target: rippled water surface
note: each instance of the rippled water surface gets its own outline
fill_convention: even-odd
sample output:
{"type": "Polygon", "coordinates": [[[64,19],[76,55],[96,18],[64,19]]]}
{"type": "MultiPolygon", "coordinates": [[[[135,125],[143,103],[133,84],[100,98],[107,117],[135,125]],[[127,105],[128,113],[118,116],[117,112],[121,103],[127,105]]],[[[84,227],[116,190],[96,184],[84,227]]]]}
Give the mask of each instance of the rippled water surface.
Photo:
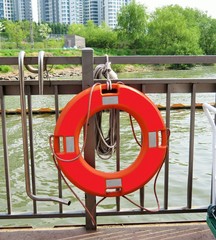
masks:
{"type": "MultiPolygon", "coordinates": [[[[171,122],[169,180],[169,207],[186,206],[187,200],[187,182],[189,151],[189,138],[190,112],[187,110],[173,110],[171,113],[171,122]]],[[[53,164],[48,139],[53,132],[55,125],[55,115],[42,114],[44,115],[34,115],[33,119],[36,174],[37,193],[40,195],[58,196],[57,183],[57,171],[53,164]]],[[[211,130],[207,119],[202,110],[196,110],[195,133],[194,158],[193,193],[193,206],[208,206],[210,199],[211,171],[211,130]]],[[[6,119],[8,143],[8,150],[12,196],[12,210],[15,212],[25,212],[32,211],[32,202],[27,198],[25,190],[23,158],[22,152],[21,119],[21,115],[8,115],[6,119]]],[[[131,164],[139,152],[139,148],[136,143],[131,132],[128,114],[120,112],[121,140],[121,146],[120,150],[121,158],[121,168],[125,168],[131,164]]],[[[205,72],[200,68],[189,71],[174,71],[150,73],[144,73],[144,77],[169,77],[188,77],[215,77],[215,67],[209,67],[205,72]]],[[[82,219],[45,219],[43,220],[18,220],[5,220],[0,225],[23,225],[46,226],[53,225],[82,223],[82,219]]],[[[54,98],[50,96],[33,96],[33,108],[44,107],[54,107],[54,98]]],[[[115,171],[115,156],[109,160],[96,159],[96,168],[103,171],[115,171]]],[[[155,198],[153,192],[153,180],[146,185],[145,192],[145,203],[147,207],[156,207],[155,198]]],[[[72,204],[68,207],[63,207],[65,211],[83,210],[81,206],[68,189],[64,186],[63,192],[64,198],[72,200],[72,204]]],[[[0,214],[7,212],[5,183],[5,177],[0,177],[0,214]]],[[[172,94],[171,99],[172,104],[177,103],[190,104],[190,98],[189,94],[172,94]]],[[[47,211],[58,211],[58,205],[50,202],[38,202],[38,212],[47,211]]],[[[164,168],[162,168],[157,184],[157,191],[162,207],[163,205],[164,168]]],[[[19,97],[6,97],[6,109],[19,108],[19,97]]],[[[197,94],[196,102],[215,102],[215,94],[197,94]]],[[[115,199],[107,199],[98,206],[99,210],[115,209],[115,199]]],[[[149,98],[157,104],[165,105],[165,95],[161,94],[148,94],[149,98]]],[[[3,159],[2,138],[0,138],[0,176],[4,176],[4,166],[3,159]]],[[[60,107],[62,107],[74,96],[60,96],[60,107]]],[[[123,221],[137,221],[148,220],[148,216],[143,217],[128,217],[123,221]]],[[[107,120],[108,116],[105,113],[103,122],[104,131],[107,131],[107,120]]],[[[115,218],[101,218],[101,222],[111,223],[115,218]]],[[[137,192],[130,194],[131,199],[139,201],[137,192]]],[[[130,208],[131,204],[123,199],[122,204],[125,208],[130,208]]],[[[141,137],[139,131],[139,127],[135,122],[135,127],[139,140],[141,137]]],[[[83,201],[84,196],[81,190],[75,189],[83,201]]],[[[162,115],[165,119],[165,113],[163,110],[162,115]]],[[[117,222],[122,221],[119,216],[117,222]]]]}

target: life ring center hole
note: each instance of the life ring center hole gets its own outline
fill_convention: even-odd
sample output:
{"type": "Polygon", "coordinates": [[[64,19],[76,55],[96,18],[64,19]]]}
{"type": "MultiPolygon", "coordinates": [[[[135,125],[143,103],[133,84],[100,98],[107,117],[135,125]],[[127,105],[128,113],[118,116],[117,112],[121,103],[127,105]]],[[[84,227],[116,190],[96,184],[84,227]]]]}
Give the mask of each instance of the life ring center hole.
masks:
{"type": "MultiPolygon", "coordinates": [[[[114,109],[110,109],[95,114],[95,136],[96,140],[95,153],[95,169],[100,171],[109,173],[114,172],[125,169],[135,162],[140,152],[143,139],[140,126],[134,117],[129,115],[129,113],[120,110],[114,109]]],[[[83,132],[80,135],[79,147],[82,148],[83,144],[83,132]]]]}

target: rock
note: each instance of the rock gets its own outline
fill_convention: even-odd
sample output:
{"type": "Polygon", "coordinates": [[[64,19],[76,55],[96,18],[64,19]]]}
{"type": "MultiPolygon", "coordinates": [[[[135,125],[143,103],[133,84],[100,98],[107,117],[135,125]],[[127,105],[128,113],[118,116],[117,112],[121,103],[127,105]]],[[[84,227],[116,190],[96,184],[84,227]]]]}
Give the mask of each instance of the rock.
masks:
{"type": "Polygon", "coordinates": [[[35,79],[35,76],[31,75],[27,76],[30,78],[28,79],[35,79]]]}
{"type": "Polygon", "coordinates": [[[17,81],[18,79],[18,77],[14,76],[12,77],[10,77],[9,80],[12,81],[17,81]]]}

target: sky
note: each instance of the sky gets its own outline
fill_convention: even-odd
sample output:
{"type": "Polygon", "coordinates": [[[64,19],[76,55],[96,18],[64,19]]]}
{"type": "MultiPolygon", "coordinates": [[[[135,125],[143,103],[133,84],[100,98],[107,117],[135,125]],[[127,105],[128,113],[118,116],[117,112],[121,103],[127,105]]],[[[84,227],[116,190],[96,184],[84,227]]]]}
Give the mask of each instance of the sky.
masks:
{"type": "Polygon", "coordinates": [[[216,0],[138,0],[138,1],[146,6],[148,11],[151,12],[155,10],[153,9],[160,7],[173,4],[177,4],[183,7],[188,7],[195,8],[202,11],[206,12],[210,17],[216,18],[216,0]]]}
{"type": "Polygon", "coordinates": [[[32,13],[33,17],[32,15],[33,18],[33,21],[38,22],[37,8],[37,1],[35,0],[33,0],[32,3],[33,12],[32,13]]]}

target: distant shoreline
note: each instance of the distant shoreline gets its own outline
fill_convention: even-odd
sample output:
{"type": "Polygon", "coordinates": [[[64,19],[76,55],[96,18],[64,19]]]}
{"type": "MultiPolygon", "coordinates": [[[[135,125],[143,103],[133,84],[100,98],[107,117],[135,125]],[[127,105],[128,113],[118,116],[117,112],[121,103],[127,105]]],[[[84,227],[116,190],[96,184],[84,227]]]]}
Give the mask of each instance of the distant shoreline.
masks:
{"type": "MultiPolygon", "coordinates": [[[[67,67],[59,69],[55,69],[55,68],[48,70],[48,74],[49,74],[48,78],[54,79],[57,78],[65,78],[76,77],[82,76],[82,66],[70,66],[72,67],[67,67]]],[[[114,71],[118,74],[123,72],[127,73],[134,72],[141,72],[158,71],[162,71],[166,68],[163,66],[154,66],[132,65],[121,65],[121,67],[118,66],[116,70],[115,69],[115,65],[114,65],[110,67],[112,67],[114,71]]],[[[0,72],[0,80],[9,80],[13,81],[14,80],[18,80],[19,73],[17,69],[6,73],[0,72]]],[[[24,74],[26,80],[32,80],[37,79],[38,74],[32,73],[25,69],[24,74]]],[[[46,72],[44,72],[44,78],[47,78],[46,72]]]]}

